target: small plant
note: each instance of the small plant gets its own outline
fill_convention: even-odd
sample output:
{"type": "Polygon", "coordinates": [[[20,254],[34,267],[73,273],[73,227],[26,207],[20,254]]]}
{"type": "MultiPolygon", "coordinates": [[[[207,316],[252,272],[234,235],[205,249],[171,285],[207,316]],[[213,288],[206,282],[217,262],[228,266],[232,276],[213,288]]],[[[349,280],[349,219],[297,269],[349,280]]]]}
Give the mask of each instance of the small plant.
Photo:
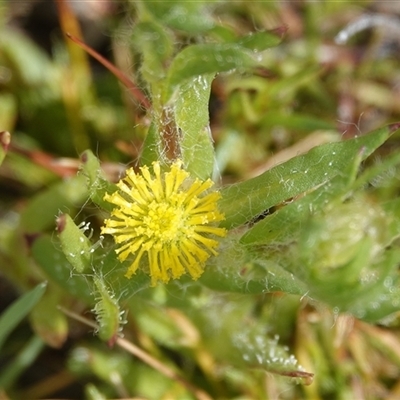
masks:
{"type": "MultiPolygon", "coordinates": [[[[13,312],[16,325],[29,311],[35,334],[41,341],[30,346],[40,352],[44,343],[61,347],[69,334],[67,315],[91,326],[97,335],[89,344],[77,344],[69,357],[68,368],[79,376],[88,375],[91,383],[85,386],[87,399],[141,396],[148,398],[244,398],[255,399],[274,398],[272,392],[284,393],[282,398],[343,396],[352,384],[347,382],[367,356],[356,347],[374,342],[373,351],[380,358],[390,350],[378,325],[396,324],[400,303],[399,247],[400,207],[395,181],[387,191],[375,184],[384,177],[395,180],[400,158],[396,150],[378,157],[380,148],[387,145],[397,133],[400,123],[394,123],[344,140],[332,131],[326,143],[309,147],[251,177],[244,175],[230,184],[219,173],[226,151],[235,158],[235,150],[228,144],[235,140],[235,133],[228,129],[217,139],[212,138],[209,120],[210,92],[217,75],[225,73],[233,88],[230,115],[240,114],[234,103],[246,86],[263,94],[240,99],[256,125],[267,126],[260,113],[276,108],[277,125],[330,126],[327,121],[298,114],[284,116],[293,82],[317,80],[315,67],[300,71],[289,79],[277,79],[259,90],[256,83],[265,84],[263,73],[272,65],[270,51],[282,45],[286,32],[286,27],[240,34],[223,19],[219,22],[212,16],[226,12],[227,3],[183,2],[156,3],[135,2],[135,22],[129,41],[134,58],[141,60],[135,83],[119,69],[102,61],[124,83],[141,108],[134,137],[143,139],[138,163],[113,176],[109,172],[114,154],[106,152],[102,163],[89,148],[81,154],[77,173],[40,193],[25,207],[16,233],[9,234],[10,240],[29,239],[29,253],[24,254],[18,271],[8,277],[25,290],[31,289],[26,276],[35,282],[49,281],[38,286],[19,300],[22,308],[13,312]],[[337,370],[340,361],[331,344],[338,341],[341,320],[349,331],[348,351],[356,359],[347,372],[337,370]],[[83,310],[92,310],[96,323],[79,315],[83,310]],[[56,236],[49,226],[56,213],[56,236]],[[27,273],[25,262],[34,265],[34,273],[27,273]],[[116,348],[121,347],[141,360],[134,359],[116,348]],[[358,330],[349,329],[351,320],[358,330]],[[101,346],[103,340],[111,349],[101,346]],[[43,315],[53,316],[45,321],[43,315]]],[[[71,33],[70,38],[100,60],[100,56],[71,33]]],[[[0,319],[0,340],[11,332],[3,326],[7,314],[0,319]]],[[[13,385],[6,372],[0,379],[6,389],[13,385]]],[[[4,144],[0,159],[7,153],[8,136],[2,133],[4,144]]],[[[399,371],[399,351],[390,359],[399,371]]],[[[85,106],[102,107],[91,98],[85,106]]],[[[359,379],[366,383],[369,378],[361,370],[359,379]]]]}

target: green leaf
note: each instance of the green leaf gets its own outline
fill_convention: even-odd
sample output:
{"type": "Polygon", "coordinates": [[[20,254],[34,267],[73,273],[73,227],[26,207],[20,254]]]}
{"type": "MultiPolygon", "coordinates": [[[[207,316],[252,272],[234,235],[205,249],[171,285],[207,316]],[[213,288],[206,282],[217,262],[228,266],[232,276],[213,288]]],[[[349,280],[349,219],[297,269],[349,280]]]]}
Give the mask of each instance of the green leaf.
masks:
{"type": "Polygon", "coordinates": [[[173,60],[168,73],[165,97],[165,102],[169,101],[175,93],[177,88],[188,80],[200,75],[211,74],[230,71],[234,69],[247,69],[256,66],[258,62],[254,54],[250,51],[241,47],[237,44],[215,43],[213,44],[198,44],[189,46],[182,50],[173,60]]]}
{"type": "Polygon", "coordinates": [[[142,165],[150,165],[154,162],[158,160],[162,160],[163,147],[163,143],[160,135],[158,129],[158,125],[154,119],[151,123],[144,141],[140,159],[142,165]]]}
{"type": "MultiPolygon", "coordinates": [[[[358,318],[370,323],[376,323],[388,317],[397,315],[400,308],[400,280],[387,275],[387,277],[377,285],[372,285],[364,291],[363,296],[357,296],[351,303],[347,304],[344,310],[358,318]]],[[[397,257],[397,266],[399,261],[397,257]]]]}
{"type": "Polygon", "coordinates": [[[267,215],[247,231],[240,239],[240,243],[246,245],[270,245],[274,246],[289,243],[300,234],[301,227],[309,218],[311,214],[322,210],[329,203],[347,193],[349,188],[344,184],[345,176],[338,175],[329,182],[308,194],[298,200],[294,201],[279,209],[270,215],[267,215]]]}
{"type": "MultiPolygon", "coordinates": [[[[89,270],[91,266],[92,256],[91,243],[84,233],[85,229],[80,229],[74,222],[68,214],[63,214],[58,216],[56,221],[58,234],[63,252],[65,256],[70,263],[76,270],[79,274],[89,270]]],[[[86,225],[85,228],[89,228],[86,225]]]]}
{"type": "Polygon", "coordinates": [[[398,272],[398,265],[400,261],[400,252],[397,248],[385,251],[370,267],[370,271],[363,271],[363,255],[361,251],[360,257],[355,259],[348,267],[344,266],[342,271],[324,276],[317,277],[313,276],[309,282],[311,290],[309,295],[317,300],[323,301],[333,307],[339,312],[346,312],[351,314],[360,319],[370,322],[376,322],[390,315],[398,312],[400,308],[400,278],[398,272]],[[347,276],[348,274],[356,275],[357,269],[362,272],[359,276],[351,281],[347,276]]]}
{"type": "Polygon", "coordinates": [[[166,73],[166,60],[172,55],[173,49],[173,37],[165,27],[155,21],[145,21],[136,24],[132,33],[132,44],[142,55],[143,59],[141,69],[143,76],[148,82],[157,85],[152,85],[153,93],[153,97],[156,96],[157,90],[157,86],[160,87],[160,80],[164,78],[166,73]]]}
{"type": "Polygon", "coordinates": [[[200,309],[192,309],[191,313],[197,321],[197,325],[202,332],[203,340],[207,348],[216,359],[235,367],[259,369],[273,373],[298,379],[303,383],[307,384],[311,383],[313,375],[304,371],[298,364],[296,358],[288,353],[287,349],[278,343],[277,339],[269,338],[266,329],[266,320],[261,316],[254,319],[254,300],[249,296],[237,298],[225,295],[220,297],[214,293],[207,300],[203,299],[200,309]]]}
{"type": "MultiPolygon", "coordinates": [[[[124,383],[122,373],[129,374],[130,368],[133,360],[125,353],[117,351],[111,351],[103,346],[99,348],[93,345],[85,344],[86,345],[77,346],[71,351],[68,361],[68,369],[79,376],[91,375],[93,374],[96,380],[102,384],[106,383],[115,387],[115,382],[124,383]]],[[[109,394],[106,398],[110,398],[109,394]]]]}
{"type": "MultiPolygon", "coordinates": [[[[271,240],[268,247],[264,247],[264,256],[270,262],[276,259],[285,264],[285,269],[289,271],[306,285],[308,294],[311,298],[328,304],[339,312],[350,312],[358,318],[376,321],[399,309],[400,301],[399,277],[397,269],[400,258],[399,250],[395,247],[391,248],[387,247],[399,233],[391,215],[386,213],[376,204],[369,201],[365,196],[354,196],[341,203],[337,202],[331,203],[322,210],[315,207],[313,212],[300,213],[301,217],[294,215],[283,226],[292,228],[283,230],[288,236],[279,235],[279,229],[274,229],[279,240],[271,240]]],[[[278,214],[289,216],[283,208],[278,214]]],[[[305,199],[317,193],[320,189],[303,198],[305,199]]],[[[297,209],[291,205],[287,208],[297,209]]],[[[272,238],[263,238],[267,241],[272,238]]]]}
{"type": "Polygon", "coordinates": [[[81,274],[74,274],[71,265],[61,250],[57,248],[53,238],[47,235],[40,236],[34,241],[31,249],[33,258],[38,265],[46,274],[54,282],[61,288],[65,290],[73,296],[89,304],[92,304],[94,299],[88,283],[89,276],[81,274]]]}
{"type": "Polygon", "coordinates": [[[331,180],[336,176],[342,174],[344,170],[349,168],[361,152],[363,160],[383,143],[397,129],[397,125],[386,127],[375,131],[367,135],[337,143],[330,143],[314,148],[307,153],[294,158],[269,170],[258,177],[226,187],[221,191],[222,197],[220,204],[221,211],[225,213],[226,220],[220,224],[229,229],[239,226],[254,219],[273,206],[299,195],[331,180]]]}
{"type": "MultiPolygon", "coordinates": [[[[393,240],[398,238],[400,234],[400,198],[396,198],[382,204],[382,207],[388,215],[392,217],[391,226],[390,226],[392,234],[392,238],[393,240]]],[[[400,154],[398,156],[400,159],[400,154]]],[[[388,245],[390,244],[389,242],[388,245]]]]}
{"type": "Polygon", "coordinates": [[[282,35],[266,31],[242,37],[234,42],[197,44],[186,47],[174,58],[168,72],[167,83],[165,94],[165,101],[166,103],[171,99],[179,85],[183,84],[187,80],[202,75],[209,74],[214,75],[217,73],[230,71],[236,69],[243,71],[261,65],[262,60],[262,56],[259,52],[266,50],[272,46],[279,44],[282,39],[282,35]],[[274,36],[274,40],[270,39],[274,36]]]}
{"type": "Polygon", "coordinates": [[[48,289],[36,306],[33,309],[30,315],[30,321],[34,331],[46,344],[54,348],[61,348],[64,344],[68,337],[69,327],[66,315],[62,312],[58,308],[65,298],[65,294],[54,285],[50,285],[48,289]]]}
{"type": "Polygon", "coordinates": [[[219,264],[218,266],[210,265],[205,271],[200,280],[201,284],[215,291],[238,293],[249,295],[255,295],[269,293],[278,291],[303,296],[308,290],[308,286],[303,282],[274,261],[270,261],[261,259],[258,259],[253,262],[246,263],[239,266],[228,264],[219,264]]]}
{"type": "Polygon", "coordinates": [[[234,42],[237,40],[237,36],[233,26],[231,27],[223,25],[215,25],[214,27],[209,30],[208,34],[218,42],[234,42]]]}
{"type": "Polygon", "coordinates": [[[179,87],[179,95],[173,104],[176,124],[180,131],[181,138],[179,142],[181,149],[181,156],[186,169],[193,175],[204,181],[212,175],[214,162],[214,153],[209,121],[208,105],[213,75],[205,75],[194,78],[179,87]]]}
{"type": "Polygon", "coordinates": [[[207,266],[199,281],[202,284],[215,291],[238,293],[249,295],[260,294],[279,291],[300,295],[304,295],[307,292],[308,288],[302,281],[286,270],[283,266],[279,264],[280,260],[267,260],[262,257],[260,257],[247,247],[230,239],[226,239],[226,243],[222,243],[220,254],[211,261],[207,266]]]}
{"type": "Polygon", "coordinates": [[[30,291],[24,294],[5,310],[0,317],[0,350],[8,336],[14,329],[29,313],[32,309],[38,302],[43,295],[46,289],[47,283],[43,282],[30,291]]]}
{"type": "Polygon", "coordinates": [[[87,180],[87,185],[89,192],[90,197],[93,202],[103,209],[110,212],[114,207],[112,204],[103,200],[105,193],[112,193],[117,190],[117,186],[104,178],[99,161],[90,150],[86,150],[81,156],[82,165],[81,166],[81,173],[87,180]]]}
{"type": "Polygon", "coordinates": [[[21,226],[25,233],[32,233],[41,232],[50,227],[54,226],[54,218],[61,211],[69,211],[81,206],[87,197],[88,193],[85,183],[85,178],[82,176],[76,176],[56,183],[46,190],[40,193],[31,199],[21,216],[21,226]]]}
{"type": "MultiPolygon", "coordinates": [[[[135,316],[135,321],[143,334],[148,335],[161,345],[173,349],[182,348],[182,332],[177,325],[175,320],[171,316],[164,307],[155,307],[153,302],[135,297],[129,303],[129,313],[135,316]]],[[[151,289],[162,293],[164,289],[160,287],[156,289],[155,288],[151,289]]]]}
{"type": "Polygon", "coordinates": [[[393,152],[393,153],[385,155],[385,157],[376,161],[372,166],[370,166],[360,174],[355,185],[354,189],[362,188],[366,185],[379,186],[379,182],[383,182],[387,186],[387,180],[391,175],[394,176],[396,175],[396,168],[400,163],[400,152],[393,152]]]}
{"type": "Polygon", "coordinates": [[[146,137],[141,156],[141,164],[148,165],[157,160],[165,161],[165,153],[170,152],[172,156],[180,157],[184,163],[185,169],[194,176],[204,180],[212,176],[214,161],[214,153],[212,139],[209,125],[208,104],[210,93],[211,83],[213,79],[213,75],[203,75],[188,80],[179,87],[179,95],[173,105],[164,107],[161,117],[155,115],[146,137]]]}
{"type": "Polygon", "coordinates": [[[306,372],[298,363],[297,359],[293,355],[289,355],[286,349],[282,346],[278,344],[278,340],[269,338],[265,335],[265,331],[261,327],[257,327],[258,329],[245,328],[233,337],[233,345],[236,350],[237,356],[242,357],[249,368],[258,368],[279,375],[297,379],[299,383],[308,385],[312,383],[314,374],[306,372]]]}
{"type": "Polygon", "coordinates": [[[292,75],[286,77],[281,79],[277,80],[269,86],[267,90],[268,96],[273,101],[282,103],[283,102],[287,103],[295,97],[296,93],[300,87],[307,87],[307,85],[315,85],[318,77],[323,71],[320,65],[306,65],[297,72],[292,75]]]}
{"type": "Polygon", "coordinates": [[[298,233],[301,227],[301,223],[305,218],[310,209],[303,206],[311,199],[307,196],[307,201],[297,202],[295,204],[291,204],[263,219],[255,225],[247,232],[242,237],[240,241],[243,245],[260,245],[264,244],[272,247],[282,245],[289,243],[298,233]]]}
{"type": "MultiPolygon", "coordinates": [[[[17,182],[29,189],[30,192],[35,192],[45,187],[49,187],[54,184],[55,181],[58,177],[48,169],[37,164],[25,156],[12,151],[7,151],[5,160],[4,161],[4,167],[13,173],[13,178],[17,182]]],[[[17,141],[16,146],[20,145],[17,141]]],[[[24,143],[20,146],[24,147],[24,143]]],[[[4,148],[5,151],[8,148],[4,148]]],[[[54,222],[54,215],[53,220],[54,222]]]]}
{"type": "Polygon", "coordinates": [[[122,318],[123,314],[120,309],[116,295],[110,287],[107,287],[105,281],[99,277],[94,278],[96,304],[93,311],[95,312],[97,322],[99,326],[98,334],[102,340],[114,342],[121,328],[121,324],[124,322],[122,318]]]}
{"type": "Polygon", "coordinates": [[[285,26],[269,31],[263,31],[250,33],[249,35],[240,38],[234,41],[240,46],[256,52],[265,50],[269,48],[277,46],[281,43],[287,29],[285,26]]]}
{"type": "MultiPolygon", "coordinates": [[[[300,231],[302,226],[308,221],[311,215],[323,210],[330,204],[331,208],[339,205],[347,194],[365,186],[378,176],[399,163],[400,163],[400,155],[396,153],[388,156],[381,162],[373,165],[362,172],[359,177],[355,180],[356,175],[358,171],[360,162],[363,157],[361,152],[353,161],[353,165],[349,163],[346,170],[341,171],[344,173],[335,177],[329,182],[301,198],[277,210],[271,215],[267,215],[262,220],[258,222],[244,234],[240,240],[241,243],[247,245],[273,245],[277,244],[281,245],[296,240],[301,235],[300,231]]],[[[387,246],[397,237],[400,230],[400,215],[397,206],[397,202],[394,202],[391,207],[389,202],[387,211],[394,212],[396,216],[387,228],[387,232],[390,236],[386,244],[387,246]]]]}
{"type": "Polygon", "coordinates": [[[35,45],[33,41],[28,38],[28,36],[17,30],[4,26],[0,33],[0,51],[2,55],[2,63],[6,68],[10,68],[14,71],[13,75],[14,79],[17,79],[27,86],[36,86],[43,85],[47,86],[49,82],[54,83],[58,81],[55,75],[55,70],[52,66],[49,56],[39,47],[35,45]],[[10,35],[10,29],[12,29],[12,33],[10,35]],[[29,59],[29,64],[25,61],[29,59]]]}
{"type": "Polygon", "coordinates": [[[94,384],[90,383],[85,386],[85,398],[88,400],[107,400],[107,396],[98,388],[94,385],[94,384]]]}
{"type": "Polygon", "coordinates": [[[165,25],[175,29],[185,31],[189,33],[198,34],[206,31],[210,29],[214,26],[214,20],[209,12],[210,5],[210,1],[192,1],[184,2],[178,0],[174,1],[159,2],[155,5],[144,1],[143,3],[151,13],[165,25]]]}

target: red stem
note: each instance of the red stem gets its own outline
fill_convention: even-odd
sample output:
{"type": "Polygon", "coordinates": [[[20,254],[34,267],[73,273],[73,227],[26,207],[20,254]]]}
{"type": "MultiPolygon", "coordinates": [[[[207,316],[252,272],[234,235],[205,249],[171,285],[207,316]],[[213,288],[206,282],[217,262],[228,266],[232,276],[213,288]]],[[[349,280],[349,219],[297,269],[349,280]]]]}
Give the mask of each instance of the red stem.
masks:
{"type": "Polygon", "coordinates": [[[82,48],[89,54],[107,68],[110,72],[114,74],[121,83],[127,87],[134,97],[138,100],[141,105],[147,109],[149,109],[151,106],[150,102],[142,91],[133,83],[129,77],[107,60],[93,49],[76,37],[70,34],[71,33],[66,33],[66,36],[82,48]]]}

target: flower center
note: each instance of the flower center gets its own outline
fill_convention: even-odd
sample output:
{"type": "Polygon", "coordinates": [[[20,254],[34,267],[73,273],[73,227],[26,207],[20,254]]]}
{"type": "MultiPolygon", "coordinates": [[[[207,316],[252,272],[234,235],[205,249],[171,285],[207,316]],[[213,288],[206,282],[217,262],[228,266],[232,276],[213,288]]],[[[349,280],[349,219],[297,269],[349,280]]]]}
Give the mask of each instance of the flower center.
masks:
{"type": "Polygon", "coordinates": [[[179,240],[184,231],[185,221],[186,219],[184,210],[181,208],[177,208],[176,205],[172,205],[167,202],[160,202],[152,201],[148,207],[148,214],[143,221],[145,228],[145,235],[149,237],[149,239],[153,241],[154,245],[161,245],[172,242],[179,240]]]}

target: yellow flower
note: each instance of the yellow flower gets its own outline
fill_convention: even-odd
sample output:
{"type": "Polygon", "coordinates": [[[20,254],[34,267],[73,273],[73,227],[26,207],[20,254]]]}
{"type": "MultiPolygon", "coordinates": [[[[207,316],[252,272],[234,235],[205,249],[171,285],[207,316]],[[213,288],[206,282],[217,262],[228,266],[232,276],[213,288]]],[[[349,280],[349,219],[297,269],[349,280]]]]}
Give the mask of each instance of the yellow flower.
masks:
{"type": "Polygon", "coordinates": [[[224,219],[224,215],[217,210],[217,202],[220,197],[218,192],[206,192],[214,183],[209,179],[204,181],[190,179],[189,173],[182,169],[182,161],[177,160],[170,167],[170,171],[162,173],[159,162],[153,162],[153,175],[147,166],[140,168],[141,174],[136,174],[132,168],[126,172],[126,176],[117,185],[119,190],[111,194],[105,194],[104,199],[116,206],[111,214],[111,218],[106,220],[101,232],[112,235],[118,247],[116,251],[121,262],[133,255],[133,261],[126,274],[129,279],[136,271],[146,252],[153,287],[158,281],[168,282],[170,278],[176,279],[187,271],[196,280],[203,272],[206,260],[212,255],[216,255],[217,240],[210,238],[210,235],[225,236],[227,230],[214,226],[215,223],[224,219]]]}

